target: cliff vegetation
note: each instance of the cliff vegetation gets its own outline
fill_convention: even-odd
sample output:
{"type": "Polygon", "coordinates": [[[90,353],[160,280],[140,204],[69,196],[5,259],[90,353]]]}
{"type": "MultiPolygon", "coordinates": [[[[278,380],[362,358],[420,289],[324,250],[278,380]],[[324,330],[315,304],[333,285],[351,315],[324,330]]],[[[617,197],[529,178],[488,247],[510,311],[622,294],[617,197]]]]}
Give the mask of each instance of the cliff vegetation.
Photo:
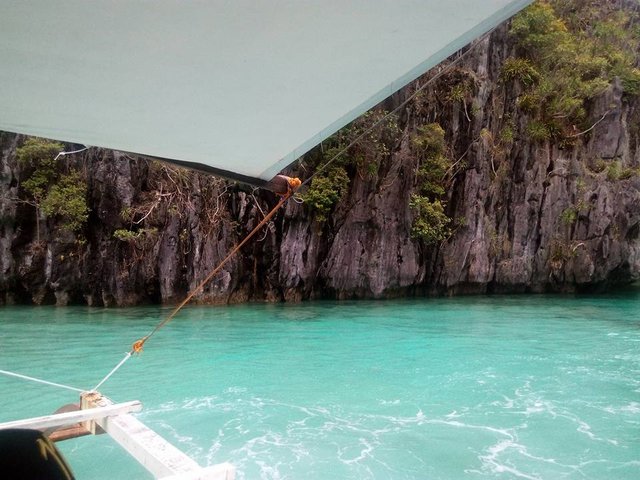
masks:
{"type": "MultiPolygon", "coordinates": [[[[510,21],[445,62],[445,75],[428,72],[304,156],[285,173],[306,178],[321,169],[311,182],[218,277],[197,298],[199,302],[294,301],[316,298],[383,298],[406,295],[511,292],[563,292],[603,290],[640,279],[640,75],[638,54],[640,43],[640,7],[636,1],[547,0],[537,2],[510,21]]],[[[272,194],[157,162],[149,162],[122,153],[95,148],[62,157],[57,153],[75,146],[0,133],[0,303],[118,305],[177,301],[193,288],[260,219],[277,200],[272,194]]]]}

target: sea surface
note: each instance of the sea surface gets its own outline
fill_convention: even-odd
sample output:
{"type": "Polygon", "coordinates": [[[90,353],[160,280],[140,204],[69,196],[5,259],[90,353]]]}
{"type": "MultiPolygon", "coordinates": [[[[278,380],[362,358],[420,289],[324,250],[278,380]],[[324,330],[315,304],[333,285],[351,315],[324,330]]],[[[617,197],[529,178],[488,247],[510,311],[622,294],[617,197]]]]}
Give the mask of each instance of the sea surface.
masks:
{"type": "MultiPolygon", "coordinates": [[[[142,400],[141,420],[205,466],[229,460],[236,466],[238,479],[567,479],[640,480],[640,290],[625,293],[605,296],[500,296],[368,302],[316,302],[293,305],[189,306],[148,341],[142,354],[129,360],[100,390],[115,401],[142,400]]],[[[133,343],[170,312],[170,308],[152,307],[122,309],[33,307],[0,307],[0,368],[84,389],[93,388],[123,357],[133,343]]],[[[152,478],[106,435],[76,439],[59,444],[79,479],[152,478]]],[[[0,421],[47,414],[78,398],[74,392],[0,375],[0,421]]]]}

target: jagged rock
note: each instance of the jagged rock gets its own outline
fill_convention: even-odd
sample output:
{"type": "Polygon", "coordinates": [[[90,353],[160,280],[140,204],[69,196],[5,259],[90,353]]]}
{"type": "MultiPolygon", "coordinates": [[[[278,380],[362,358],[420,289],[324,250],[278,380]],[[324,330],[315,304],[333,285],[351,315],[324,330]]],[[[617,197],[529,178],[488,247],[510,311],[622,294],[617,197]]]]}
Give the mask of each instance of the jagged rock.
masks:
{"type": "MultiPolygon", "coordinates": [[[[534,143],[523,135],[527,120],[514,109],[519,86],[508,88],[498,81],[502,64],[514,51],[504,26],[482,42],[457,68],[473,73],[473,98],[467,105],[444,103],[435,83],[398,113],[404,138],[379,166],[377,175],[351,171],[351,183],[329,219],[321,223],[307,207],[291,201],[244,249],[241,256],[234,258],[194,297],[196,302],[297,301],[313,298],[373,298],[430,293],[538,292],[601,289],[640,279],[640,179],[636,173],[619,179],[606,173],[613,161],[623,168],[639,168],[640,99],[624,97],[618,81],[593,102],[589,114],[593,127],[587,132],[576,132],[575,145],[562,149],[547,142],[534,143]],[[455,159],[466,164],[447,193],[448,212],[457,221],[454,234],[439,245],[425,245],[411,237],[413,214],[408,204],[417,184],[417,163],[406,141],[420,125],[438,121],[445,128],[447,144],[455,159]],[[508,120],[513,122],[514,139],[498,150],[495,141],[508,120]]],[[[17,201],[22,173],[14,154],[24,137],[0,132],[0,303],[80,303],[109,306],[178,301],[195,288],[276,202],[275,196],[194,173],[186,178],[120,152],[93,149],[69,159],[86,173],[91,213],[87,227],[76,235],[61,232],[55,218],[42,223],[41,244],[36,243],[34,209],[17,201]],[[117,229],[129,229],[140,236],[130,240],[114,237],[117,229]]],[[[412,84],[385,102],[385,108],[394,108],[417,87],[412,84]]]]}

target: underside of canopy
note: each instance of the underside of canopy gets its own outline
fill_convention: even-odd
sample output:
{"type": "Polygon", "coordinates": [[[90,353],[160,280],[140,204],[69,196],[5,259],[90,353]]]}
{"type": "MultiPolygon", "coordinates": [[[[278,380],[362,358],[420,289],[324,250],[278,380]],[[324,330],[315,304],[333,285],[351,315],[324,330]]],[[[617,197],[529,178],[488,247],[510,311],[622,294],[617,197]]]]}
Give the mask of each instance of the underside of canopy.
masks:
{"type": "Polygon", "coordinates": [[[47,0],[9,1],[0,4],[0,130],[4,130],[159,157],[247,182],[259,183],[268,180],[327,137],[462,47],[525,7],[532,0],[225,0],[191,1],[47,0]]]}

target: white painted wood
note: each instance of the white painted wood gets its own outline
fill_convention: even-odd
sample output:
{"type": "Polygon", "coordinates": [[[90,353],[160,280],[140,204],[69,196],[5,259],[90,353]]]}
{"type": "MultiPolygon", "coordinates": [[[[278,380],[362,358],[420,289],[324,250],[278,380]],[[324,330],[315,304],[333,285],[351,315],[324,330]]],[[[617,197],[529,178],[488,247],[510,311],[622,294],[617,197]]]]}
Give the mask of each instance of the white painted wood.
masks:
{"type": "Polygon", "coordinates": [[[229,462],[202,468],[192,459],[128,413],[142,411],[142,402],[136,401],[114,404],[106,397],[94,391],[81,394],[81,410],[9,422],[0,424],[0,429],[17,428],[41,429],[71,425],[81,422],[88,422],[87,429],[94,431],[97,424],[105,431],[144,467],[157,478],[176,480],[235,480],[235,468],[229,462]]]}
{"type": "MultiPolygon", "coordinates": [[[[81,393],[80,398],[80,406],[81,410],[97,407],[104,407],[113,404],[111,400],[96,391],[86,391],[81,393]]],[[[95,421],[87,421],[83,423],[83,428],[93,435],[97,435],[100,430],[95,421]]]]}
{"type": "Polygon", "coordinates": [[[118,417],[99,420],[95,421],[117,442],[143,466],[157,478],[174,475],[180,473],[186,473],[199,470],[200,466],[196,462],[172,445],[131,415],[123,415],[118,417]]]}
{"type": "MultiPolygon", "coordinates": [[[[233,480],[235,476],[235,468],[229,464],[221,464],[203,469],[192,459],[172,445],[131,415],[126,414],[121,416],[96,419],[95,423],[101,427],[118,443],[144,467],[157,478],[172,477],[188,479],[217,480],[233,480]]],[[[103,396],[99,403],[109,401],[103,396]]]]}
{"type": "Polygon", "coordinates": [[[88,421],[111,416],[141,411],[143,405],[138,401],[132,401],[123,403],[104,406],[71,412],[49,415],[14,421],[7,422],[0,424],[0,429],[17,428],[40,429],[72,425],[79,422],[88,421]]]}

